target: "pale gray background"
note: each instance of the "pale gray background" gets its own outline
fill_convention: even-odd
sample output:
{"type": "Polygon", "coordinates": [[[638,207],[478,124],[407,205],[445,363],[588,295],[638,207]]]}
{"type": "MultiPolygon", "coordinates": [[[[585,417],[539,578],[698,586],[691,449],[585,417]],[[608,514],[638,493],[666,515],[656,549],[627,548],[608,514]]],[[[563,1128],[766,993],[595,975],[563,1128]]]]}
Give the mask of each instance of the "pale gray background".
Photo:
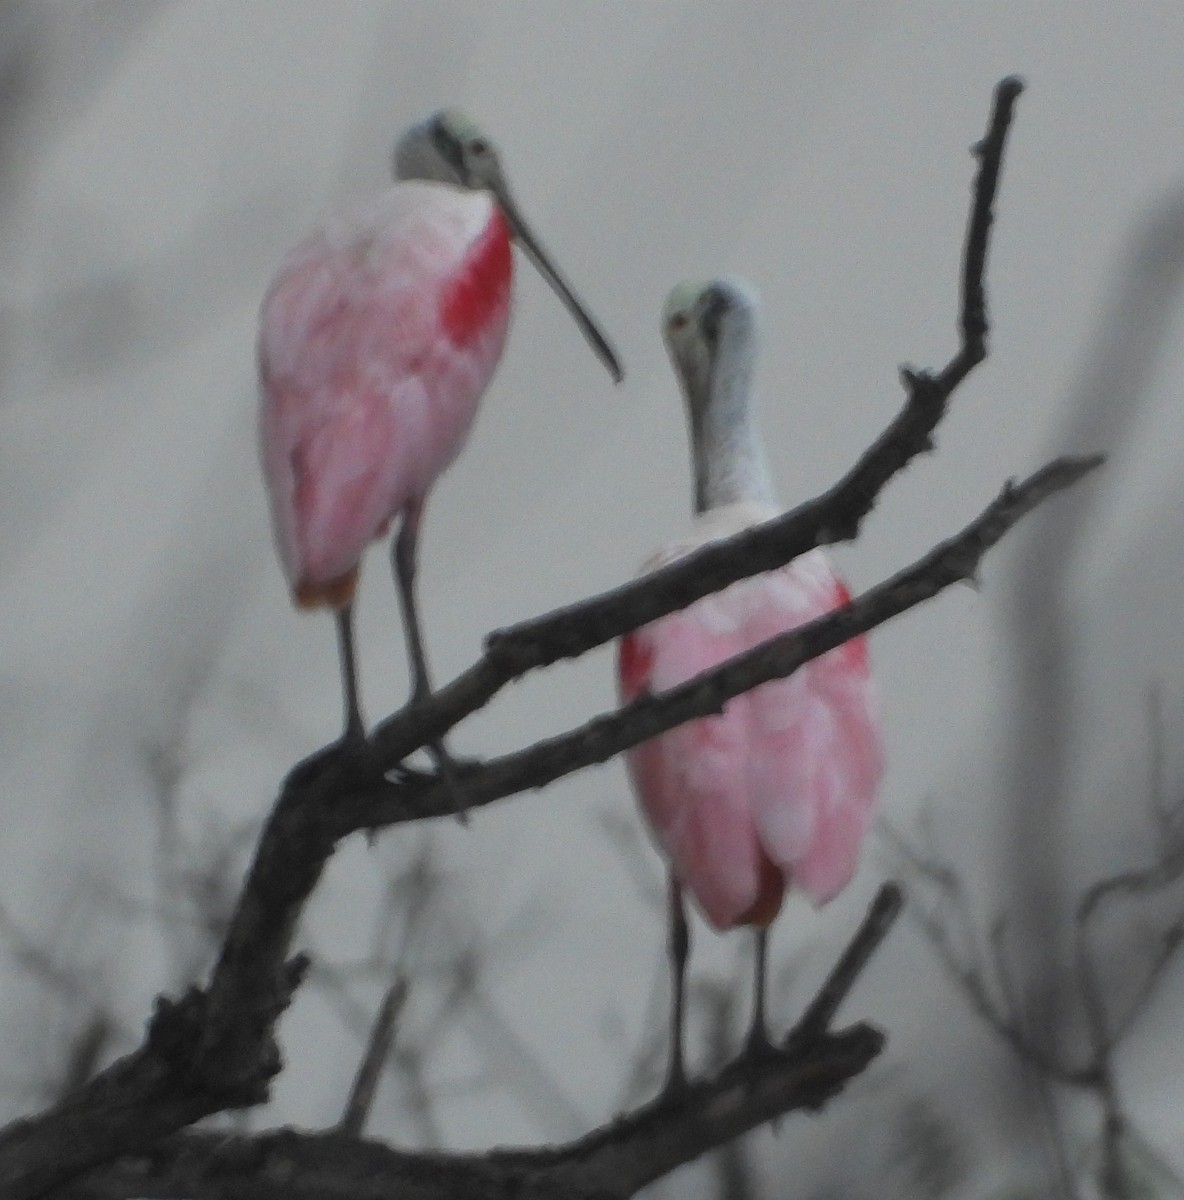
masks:
{"type": "MultiPolygon", "coordinates": [[[[325,206],[384,186],[391,140],[404,125],[445,102],[474,111],[497,140],[525,211],[623,352],[628,380],[616,391],[539,279],[523,265],[509,346],[464,456],[433,494],[422,539],[422,608],[436,678],[447,679],[474,659],[484,631],[618,582],[687,519],[689,489],[681,411],[656,327],[663,296],[675,280],[729,271],[753,280],[766,303],[761,412],[775,476],[787,504],[826,487],[898,408],[897,364],[940,365],[954,348],[956,276],[972,162],[996,79],[1015,71],[1028,79],[1004,173],[990,277],[992,358],[961,392],[932,455],[894,484],[842,564],[857,587],[876,581],[964,523],[1004,481],[1062,450],[1112,450],[1108,468],[987,562],[981,592],[962,588],[876,634],[872,646],[887,722],[886,814],[905,830],[928,803],[941,847],[964,868],[980,911],[1037,903],[1015,868],[1048,841],[1071,884],[1143,850],[1148,685],[1161,684],[1170,727],[1182,708],[1179,280],[1184,242],[1184,7],[1174,3],[741,3],[734,0],[517,0],[513,3],[203,0],[179,4],[75,1],[0,8],[4,102],[0,133],[0,900],[18,927],[77,964],[136,1037],[154,989],[182,982],[185,934],[150,919],[167,900],[152,882],[162,768],[195,847],[229,824],[257,822],[286,766],[336,733],[341,714],[331,621],[292,612],[274,559],[256,462],[253,345],[256,307],[279,258],[325,206]]],[[[450,878],[441,918],[490,938],[484,1000],[452,1023],[430,1058],[442,1143],[461,1148],[572,1136],[625,1103],[627,1066],[664,996],[658,862],[641,841],[635,862],[605,832],[606,818],[634,820],[619,762],[481,812],[467,831],[447,822],[344,847],[309,918],[318,951],[346,959],[368,935],[378,879],[429,838],[450,878]]],[[[968,1016],[913,928],[901,927],[848,1006],[891,1030],[889,1056],[825,1116],[754,1136],[771,1196],[867,1174],[889,1188],[893,1106],[909,1095],[936,1098],[971,1139],[976,1195],[1011,1172],[1009,1102],[995,1044],[968,1016]]],[[[609,653],[519,684],[452,737],[458,752],[493,753],[560,730],[613,703],[609,653]]],[[[354,1037],[312,988],[282,1026],[290,1058],[271,1118],[316,1125],[335,1120],[356,1054],[354,1037]]],[[[1124,1077],[1139,1128],[1183,1164],[1176,975],[1132,1043],[1124,1077]]],[[[72,1016],[18,971],[0,975],[8,1111],[32,1102],[72,1016]]],[[[800,978],[777,1008],[801,1004],[890,865],[873,845],[851,890],[820,915],[795,900],[778,925],[777,954],[803,947],[800,978]]],[[[382,553],[369,559],[359,610],[366,711],[387,714],[406,694],[401,635],[382,553]]],[[[697,970],[747,978],[747,939],[700,934],[697,970]]],[[[395,1094],[383,1096],[374,1130],[414,1141],[395,1094]]],[[[699,1195],[711,1179],[687,1173],[668,1184],[668,1195],[699,1195]]]]}

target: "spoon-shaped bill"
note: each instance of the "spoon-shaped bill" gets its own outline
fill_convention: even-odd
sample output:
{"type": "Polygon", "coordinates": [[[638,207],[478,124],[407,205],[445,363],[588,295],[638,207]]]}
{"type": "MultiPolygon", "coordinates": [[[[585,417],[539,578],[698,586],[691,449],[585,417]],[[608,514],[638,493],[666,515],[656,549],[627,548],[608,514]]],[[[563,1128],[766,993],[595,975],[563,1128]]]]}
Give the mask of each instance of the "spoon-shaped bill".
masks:
{"type": "Polygon", "coordinates": [[[591,347],[610,373],[615,383],[620,383],[623,377],[623,369],[613,348],[582,302],[554,265],[550,257],[526,222],[508,189],[503,185],[493,187],[495,197],[511,228],[514,237],[571,314],[591,347]]]}

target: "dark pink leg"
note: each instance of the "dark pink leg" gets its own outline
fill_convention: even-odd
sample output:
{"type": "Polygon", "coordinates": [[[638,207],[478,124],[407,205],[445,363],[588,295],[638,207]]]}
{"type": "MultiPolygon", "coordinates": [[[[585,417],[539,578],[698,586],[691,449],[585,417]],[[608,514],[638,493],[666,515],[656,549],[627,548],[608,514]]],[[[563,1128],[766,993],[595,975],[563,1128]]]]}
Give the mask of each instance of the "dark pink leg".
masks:
{"type": "Polygon", "coordinates": [[[342,741],[347,744],[356,744],[364,739],[365,733],[359,702],[353,628],[353,611],[351,603],[336,611],[336,618],[345,710],[345,726],[342,741]]]}
{"type": "Polygon", "coordinates": [[[757,928],[755,936],[755,960],[754,983],[753,1015],[746,1043],[746,1052],[755,1055],[767,1053],[772,1047],[767,1028],[765,1005],[767,962],[768,928],[757,928]]]}
{"type": "MultiPolygon", "coordinates": [[[[405,509],[400,529],[394,543],[392,556],[394,573],[402,610],[408,657],[412,668],[412,699],[417,702],[431,695],[431,687],[419,621],[415,587],[418,532],[422,511],[422,500],[405,509]]],[[[467,805],[457,779],[456,765],[441,741],[435,741],[428,746],[440,776],[452,796],[455,812],[464,822],[467,805]]]]}
{"type": "Polygon", "coordinates": [[[672,971],[672,1001],[670,1034],[671,1042],[669,1065],[663,1095],[673,1095],[685,1089],[687,1082],[683,1047],[684,1025],[685,975],[690,947],[690,936],[681,887],[672,873],[669,878],[669,937],[668,950],[672,971]]]}

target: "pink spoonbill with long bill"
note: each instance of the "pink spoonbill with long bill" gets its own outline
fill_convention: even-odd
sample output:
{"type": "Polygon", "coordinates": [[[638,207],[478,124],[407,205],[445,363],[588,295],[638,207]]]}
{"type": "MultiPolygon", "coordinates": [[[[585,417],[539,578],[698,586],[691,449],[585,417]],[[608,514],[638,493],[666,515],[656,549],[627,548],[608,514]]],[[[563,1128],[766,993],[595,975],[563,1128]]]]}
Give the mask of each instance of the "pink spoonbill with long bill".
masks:
{"type": "MultiPolygon", "coordinates": [[[[754,1052],[769,1046],[764,1001],[768,927],[779,913],[787,889],[797,889],[819,906],[842,891],[854,874],[882,772],[881,729],[864,639],[860,636],[807,663],[787,679],[772,681],[728,701],[721,714],[688,722],[635,747],[626,757],[634,788],[670,871],[670,943],[673,989],[669,1091],[685,1084],[683,1045],[684,974],[690,943],[682,890],[688,890],[709,922],[718,930],[746,924],[757,928],[753,1017],[747,1045],[754,1052]]],[[[686,402],[693,462],[696,519],[688,536],[665,547],[644,569],[648,571],[780,514],[749,405],[755,352],[757,301],[748,286],[726,277],[701,286],[684,284],[672,290],[664,310],[663,334],[686,402]]],[[[618,649],[619,690],[623,701],[669,689],[847,602],[850,596],[823,551],[817,548],[776,570],[735,583],[623,638],[618,649]]]]}

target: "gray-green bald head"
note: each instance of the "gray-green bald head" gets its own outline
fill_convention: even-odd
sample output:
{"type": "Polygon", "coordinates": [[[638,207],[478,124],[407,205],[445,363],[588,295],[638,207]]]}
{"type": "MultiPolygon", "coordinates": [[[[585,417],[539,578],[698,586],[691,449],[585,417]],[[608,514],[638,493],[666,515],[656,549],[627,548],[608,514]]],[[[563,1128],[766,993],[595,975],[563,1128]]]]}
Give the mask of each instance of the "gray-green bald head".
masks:
{"type": "Polygon", "coordinates": [[[759,300],[752,286],[728,276],[706,282],[681,282],[670,291],[663,309],[663,337],[686,402],[694,456],[696,508],[700,511],[741,500],[770,500],[772,493],[759,444],[750,420],[751,379],[757,351],[757,319],[759,300]]]}
{"type": "Polygon", "coordinates": [[[757,350],[757,319],[759,300],[755,290],[745,282],[727,275],[707,282],[680,281],[669,293],[663,309],[663,337],[692,412],[706,406],[712,394],[712,381],[721,368],[750,367],[757,350]]]}
{"type": "Polygon", "coordinates": [[[457,109],[443,109],[409,127],[396,144],[393,157],[394,177],[399,180],[414,179],[448,183],[475,190],[486,189],[496,192],[504,185],[498,154],[494,145],[471,117],[457,109]]]}

